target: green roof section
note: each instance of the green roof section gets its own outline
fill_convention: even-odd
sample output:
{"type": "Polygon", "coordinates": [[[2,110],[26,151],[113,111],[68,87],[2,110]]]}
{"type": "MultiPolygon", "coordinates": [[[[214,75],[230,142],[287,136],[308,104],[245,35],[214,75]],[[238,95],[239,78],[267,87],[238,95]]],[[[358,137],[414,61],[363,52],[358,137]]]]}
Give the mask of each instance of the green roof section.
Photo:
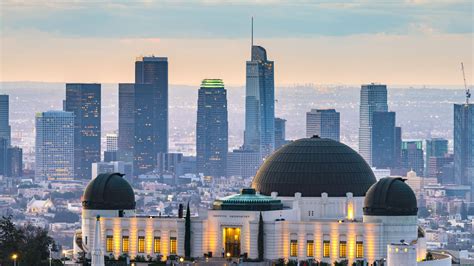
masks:
{"type": "Polygon", "coordinates": [[[203,79],[201,84],[201,88],[224,88],[224,84],[222,80],[223,79],[203,79]]]}
{"type": "Polygon", "coordinates": [[[256,193],[255,189],[251,188],[243,188],[240,194],[236,194],[219,199],[215,200],[213,204],[213,210],[228,210],[251,211],[261,211],[280,210],[284,209],[281,200],[277,199],[267,196],[256,193]]]}

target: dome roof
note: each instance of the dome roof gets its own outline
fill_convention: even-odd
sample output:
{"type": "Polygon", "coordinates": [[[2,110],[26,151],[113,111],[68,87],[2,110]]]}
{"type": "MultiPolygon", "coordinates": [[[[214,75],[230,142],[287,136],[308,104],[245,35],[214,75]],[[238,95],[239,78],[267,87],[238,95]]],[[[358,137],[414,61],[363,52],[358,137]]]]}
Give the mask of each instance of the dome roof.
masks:
{"type": "Polygon", "coordinates": [[[129,183],[123,178],[123,174],[117,173],[106,173],[104,174],[100,174],[88,184],[83,195],[82,205],[84,209],[109,210],[126,210],[135,209],[136,202],[133,189],[129,183]]]}
{"type": "Polygon", "coordinates": [[[392,178],[388,177],[381,179],[369,189],[365,198],[363,211],[364,215],[381,216],[408,216],[417,215],[418,208],[417,207],[417,202],[415,194],[411,188],[404,182],[405,180],[401,178],[392,178]]]}
{"type": "Polygon", "coordinates": [[[284,196],[293,197],[296,192],[301,192],[303,197],[321,197],[322,193],[327,192],[329,197],[345,197],[347,192],[352,192],[354,196],[364,196],[369,187],[377,181],[370,167],[358,153],[346,145],[331,139],[321,138],[314,136],[311,138],[300,139],[285,145],[268,157],[258,171],[252,182],[252,187],[264,195],[269,195],[273,192],[278,192],[278,196],[284,196]]]}
{"type": "Polygon", "coordinates": [[[232,210],[255,211],[260,211],[279,210],[283,209],[283,205],[279,199],[275,199],[271,197],[258,194],[256,192],[253,188],[243,188],[240,194],[237,194],[215,200],[213,204],[213,210],[232,210]]]}

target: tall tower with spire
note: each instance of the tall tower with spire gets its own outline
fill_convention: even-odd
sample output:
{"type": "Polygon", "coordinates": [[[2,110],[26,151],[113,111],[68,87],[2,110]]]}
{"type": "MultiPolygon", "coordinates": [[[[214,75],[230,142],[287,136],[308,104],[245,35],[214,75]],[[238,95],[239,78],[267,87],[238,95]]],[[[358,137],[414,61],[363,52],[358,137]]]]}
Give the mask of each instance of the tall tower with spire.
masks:
{"type": "Polygon", "coordinates": [[[251,31],[251,60],[246,62],[246,99],[244,143],[244,149],[259,152],[264,159],[275,150],[275,129],[274,122],[275,118],[274,93],[274,62],[267,59],[266,50],[260,46],[254,45],[253,30],[253,18],[252,16],[251,31]]]}

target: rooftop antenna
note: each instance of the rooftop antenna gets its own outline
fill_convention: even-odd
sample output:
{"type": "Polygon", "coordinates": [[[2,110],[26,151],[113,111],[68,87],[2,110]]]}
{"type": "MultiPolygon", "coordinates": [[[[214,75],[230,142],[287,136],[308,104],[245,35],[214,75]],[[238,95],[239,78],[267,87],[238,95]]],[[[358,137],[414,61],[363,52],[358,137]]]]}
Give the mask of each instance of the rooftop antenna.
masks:
{"type": "Polygon", "coordinates": [[[466,94],[466,105],[470,104],[469,103],[469,100],[471,96],[470,90],[467,86],[465,75],[464,66],[463,67],[463,62],[461,62],[461,67],[463,76],[465,92],[466,94]]]}
{"type": "Polygon", "coordinates": [[[253,42],[253,15],[251,18],[251,55],[252,57],[253,42]]]}

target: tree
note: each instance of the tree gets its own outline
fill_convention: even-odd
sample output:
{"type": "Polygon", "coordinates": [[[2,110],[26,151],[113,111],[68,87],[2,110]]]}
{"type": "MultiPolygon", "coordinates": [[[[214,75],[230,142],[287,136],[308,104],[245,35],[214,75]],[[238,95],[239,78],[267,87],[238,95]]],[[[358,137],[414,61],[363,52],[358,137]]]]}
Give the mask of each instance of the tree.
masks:
{"type": "Polygon", "coordinates": [[[183,206],[180,202],[178,210],[178,218],[183,218],[183,206]]]}
{"type": "Polygon", "coordinates": [[[49,246],[54,244],[53,239],[48,234],[48,230],[28,224],[22,227],[15,226],[12,221],[10,216],[8,217],[3,217],[0,220],[0,265],[10,265],[12,262],[11,257],[14,253],[18,254],[18,261],[20,265],[38,266],[43,265],[47,260],[49,256],[49,246]]]}
{"type": "Polygon", "coordinates": [[[189,202],[188,201],[187,207],[185,221],[185,241],[184,245],[185,253],[185,258],[188,259],[191,257],[191,219],[190,215],[191,215],[189,206],[189,202]]]}
{"type": "Polygon", "coordinates": [[[264,225],[261,211],[260,213],[258,227],[258,259],[261,261],[263,261],[264,257],[264,225]]]}

